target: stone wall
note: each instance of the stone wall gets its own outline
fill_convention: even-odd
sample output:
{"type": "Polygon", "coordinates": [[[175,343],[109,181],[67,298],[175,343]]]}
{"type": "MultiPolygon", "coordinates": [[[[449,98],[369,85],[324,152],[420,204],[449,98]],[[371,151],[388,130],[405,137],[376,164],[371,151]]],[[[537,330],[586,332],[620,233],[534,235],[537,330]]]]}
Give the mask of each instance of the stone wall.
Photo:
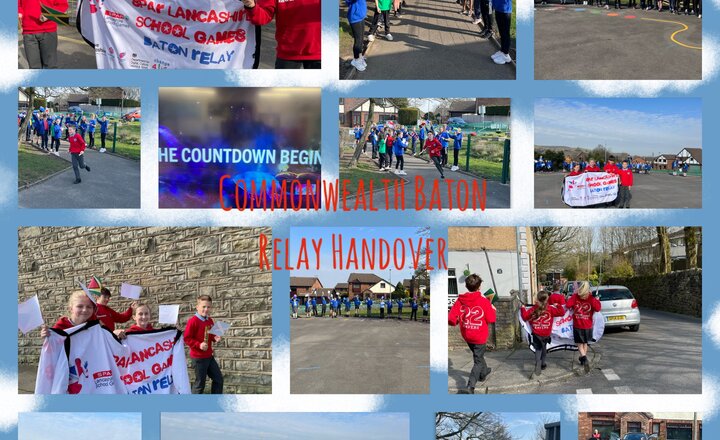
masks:
{"type": "MultiPolygon", "coordinates": [[[[271,350],[272,334],[271,311],[272,275],[270,271],[260,272],[258,265],[258,238],[260,233],[270,236],[270,228],[78,227],[29,227],[18,229],[18,270],[19,302],[37,294],[46,323],[52,325],[58,317],[67,315],[67,299],[70,292],[79,289],[78,281],[86,282],[93,275],[101,277],[113,295],[109,305],[117,311],[125,311],[131,301],[119,296],[120,283],[125,282],[143,287],[141,301],[149,303],[156,323],[158,304],[180,304],[179,328],[183,329],[187,321],[195,312],[196,297],[201,294],[211,295],[213,302],[212,317],[231,323],[232,327],[215,348],[215,356],[224,374],[225,393],[271,393],[271,350]]],[[[42,341],[37,330],[25,336],[18,335],[18,363],[37,365],[42,341]]],[[[190,367],[191,382],[195,372],[190,367]]],[[[133,320],[117,328],[131,325],[133,320]]]]}
{"type": "MultiPolygon", "coordinates": [[[[490,330],[488,340],[488,344],[498,349],[509,349],[514,347],[519,340],[519,333],[518,312],[519,302],[515,299],[517,292],[514,291],[512,298],[504,297],[498,298],[494,305],[496,308],[496,323],[490,326],[490,330]]],[[[466,349],[467,345],[461,335],[459,326],[454,327],[449,327],[448,342],[448,346],[449,350],[460,349],[466,349]]]]}
{"type": "Polygon", "coordinates": [[[611,279],[606,283],[626,286],[631,291],[638,302],[640,308],[646,308],[698,317],[702,316],[702,269],[692,269],[690,270],[677,271],[662,275],[655,275],[641,276],[624,279],[611,279]]]}

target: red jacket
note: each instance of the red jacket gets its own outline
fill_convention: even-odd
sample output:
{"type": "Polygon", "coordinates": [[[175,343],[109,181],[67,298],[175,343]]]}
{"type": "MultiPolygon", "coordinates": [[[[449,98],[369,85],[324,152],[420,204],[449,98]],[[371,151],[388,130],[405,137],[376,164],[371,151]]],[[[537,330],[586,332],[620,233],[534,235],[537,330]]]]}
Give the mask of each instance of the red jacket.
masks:
{"type": "Polygon", "coordinates": [[[603,171],[608,172],[606,173],[618,174],[618,173],[620,169],[614,164],[606,164],[603,169],[603,171]]]}
{"type": "Polygon", "coordinates": [[[247,10],[250,22],[255,25],[267,25],[274,17],[276,21],[276,29],[275,36],[277,43],[277,58],[289,60],[321,60],[321,0],[256,0],[256,6],[247,10]]]}
{"type": "Polygon", "coordinates": [[[48,20],[42,23],[38,20],[42,12],[41,5],[42,4],[65,13],[68,8],[68,0],[18,0],[18,14],[21,19],[23,34],[52,33],[57,32],[57,25],[55,22],[48,20]]]}
{"type": "Polygon", "coordinates": [[[69,150],[70,153],[78,153],[83,152],[86,148],[85,142],[82,137],[77,132],[76,134],[68,138],[68,142],[70,143],[69,150]]]}
{"type": "Polygon", "coordinates": [[[573,170],[567,175],[568,177],[582,175],[583,173],[584,172],[578,171],[577,172],[573,170]]]}
{"type": "Polygon", "coordinates": [[[64,317],[59,318],[57,322],[51,327],[54,329],[61,330],[65,330],[69,328],[73,327],[77,324],[73,324],[68,317],[62,316],[64,317]]]}
{"type": "Polygon", "coordinates": [[[532,307],[526,308],[522,307],[520,310],[521,312],[521,316],[524,321],[528,321],[532,328],[533,333],[541,337],[547,337],[551,335],[553,323],[553,317],[564,316],[564,310],[558,307],[549,305],[544,312],[534,319],[531,320],[533,312],[537,309],[537,305],[533,305],[532,307]]]}
{"type": "Polygon", "coordinates": [[[559,293],[553,293],[549,295],[548,304],[549,305],[556,305],[565,306],[566,301],[564,295],[559,293]]]}
{"type": "Polygon", "coordinates": [[[584,301],[577,294],[573,294],[568,300],[566,306],[568,309],[572,309],[574,313],[573,322],[574,327],[580,329],[593,329],[593,314],[601,310],[601,304],[599,300],[590,294],[584,301]]]}
{"type": "Polygon", "coordinates": [[[460,295],[449,312],[448,319],[448,324],[454,326],[459,324],[462,336],[466,342],[473,344],[486,344],[488,336],[488,324],[496,322],[496,312],[489,300],[479,292],[469,292],[460,295]]]}
{"type": "Polygon", "coordinates": [[[437,139],[436,137],[431,140],[426,140],[425,147],[428,151],[430,157],[442,157],[442,145],[437,139]]]}
{"type": "Polygon", "coordinates": [[[618,173],[620,177],[620,185],[625,186],[629,187],[633,186],[633,174],[632,170],[628,168],[629,169],[619,169],[618,173]]]}
{"type": "Polygon", "coordinates": [[[154,329],[152,325],[153,324],[148,324],[148,328],[143,328],[139,326],[136,324],[132,325],[132,326],[125,330],[125,333],[131,333],[145,331],[152,330],[154,329]]]}
{"type": "Polygon", "coordinates": [[[111,308],[105,305],[97,304],[97,310],[96,315],[100,322],[111,331],[115,331],[115,323],[124,323],[128,321],[132,317],[133,311],[131,307],[121,314],[117,312],[111,308]]]}
{"type": "Polygon", "coordinates": [[[208,349],[204,351],[200,350],[200,344],[205,340],[205,329],[207,328],[208,332],[214,326],[214,321],[209,317],[203,321],[194,314],[188,321],[183,335],[185,344],[190,348],[190,358],[203,359],[213,357],[213,351],[212,347],[213,339],[213,335],[208,335],[208,349]]]}
{"type": "Polygon", "coordinates": [[[585,172],[599,172],[602,170],[596,165],[594,166],[587,166],[584,171],[585,172]]]}

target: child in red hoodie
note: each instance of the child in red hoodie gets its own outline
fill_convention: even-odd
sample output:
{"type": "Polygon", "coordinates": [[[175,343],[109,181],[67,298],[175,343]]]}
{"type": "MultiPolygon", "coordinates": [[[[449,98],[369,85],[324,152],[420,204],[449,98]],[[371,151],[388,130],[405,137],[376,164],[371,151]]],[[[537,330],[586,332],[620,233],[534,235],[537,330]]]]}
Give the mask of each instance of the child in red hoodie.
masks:
{"type": "Polygon", "coordinates": [[[197,313],[189,319],[184,332],[184,342],[190,349],[190,356],[194,365],[195,373],[195,380],[192,391],[196,394],[203,394],[207,376],[212,379],[211,394],[222,394],[223,388],[223,376],[219,366],[213,356],[212,343],[219,342],[220,337],[209,333],[215,322],[209,316],[212,306],[212,298],[208,295],[202,295],[198,297],[196,307],[197,313]]]}
{"type": "Polygon", "coordinates": [[[57,31],[57,24],[46,17],[42,12],[42,4],[64,13],[68,8],[68,0],[18,0],[18,18],[21,24],[23,37],[23,45],[27,61],[30,69],[48,69],[57,68],[57,46],[58,42],[57,31]]]}
{"type": "Polygon", "coordinates": [[[490,301],[479,292],[482,280],[477,274],[467,276],[465,283],[468,292],[460,295],[449,312],[448,323],[452,326],[460,325],[461,334],[473,354],[474,365],[470,373],[465,393],[474,394],[475,386],[478,381],[483,382],[492,370],[487,366],[484,356],[488,334],[488,324],[496,322],[496,312],[490,301]]]}
{"type": "Polygon", "coordinates": [[[547,345],[550,341],[553,323],[553,317],[564,316],[564,310],[558,307],[549,304],[549,293],[543,290],[538,293],[535,303],[532,307],[526,308],[521,308],[521,316],[524,321],[529,322],[532,329],[532,345],[535,350],[535,367],[530,376],[531,381],[535,377],[541,375],[541,373],[547,366],[545,362],[547,351],[547,345]]]}
{"type": "MultiPolygon", "coordinates": [[[[124,312],[120,313],[111,308],[108,304],[111,298],[111,292],[105,287],[101,287],[101,293],[97,298],[97,317],[103,325],[111,331],[115,331],[115,323],[124,323],[130,320],[133,315],[133,309],[137,306],[137,302],[133,302],[129,308],[124,312]]],[[[88,285],[89,289],[94,281],[93,280],[88,285]]]]}
{"type": "Polygon", "coordinates": [[[252,24],[257,25],[267,25],[274,17],[276,21],[276,30],[275,37],[277,42],[276,69],[321,69],[321,0],[242,0],[252,24]]]}
{"type": "Polygon", "coordinates": [[[587,357],[588,343],[593,340],[593,314],[601,310],[601,305],[598,299],[591,295],[589,282],[584,281],[577,290],[568,300],[566,304],[566,308],[573,311],[573,331],[574,341],[577,345],[580,356],[579,360],[586,373],[589,373],[590,367],[587,357]]]}
{"type": "Polygon", "coordinates": [[[618,172],[620,180],[620,184],[618,196],[618,202],[617,206],[619,209],[630,208],[630,200],[632,199],[631,188],[633,185],[633,174],[632,169],[629,168],[629,164],[626,160],[622,162],[622,168],[618,172]]]}
{"type": "Polygon", "coordinates": [[[596,161],[594,159],[590,159],[588,165],[585,169],[584,172],[601,172],[601,170],[597,165],[596,161]]]}
{"type": "Polygon", "coordinates": [[[437,168],[441,175],[441,179],[444,179],[444,175],[442,163],[442,150],[443,152],[442,144],[435,138],[434,134],[431,130],[427,135],[428,137],[426,144],[425,142],[425,147],[428,152],[430,158],[437,168]]]}
{"type": "Polygon", "coordinates": [[[71,155],[73,169],[76,179],[74,182],[76,184],[81,183],[79,169],[84,169],[90,173],[90,167],[85,164],[84,157],[84,152],[86,148],[85,142],[81,136],[77,134],[74,126],[68,126],[68,133],[69,151],[71,155]]]}

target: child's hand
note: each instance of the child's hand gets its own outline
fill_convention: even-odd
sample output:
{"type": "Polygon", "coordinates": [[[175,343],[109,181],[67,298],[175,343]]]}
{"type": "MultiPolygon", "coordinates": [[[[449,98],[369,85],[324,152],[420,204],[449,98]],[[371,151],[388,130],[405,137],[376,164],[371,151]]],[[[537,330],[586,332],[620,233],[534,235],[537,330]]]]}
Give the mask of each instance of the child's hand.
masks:
{"type": "Polygon", "coordinates": [[[130,306],[133,310],[137,309],[138,305],[138,302],[137,301],[133,301],[130,306]]]}
{"type": "Polygon", "coordinates": [[[121,329],[118,329],[113,332],[120,340],[127,338],[125,330],[121,329]]]}
{"type": "Polygon", "coordinates": [[[46,325],[43,324],[41,327],[41,331],[40,334],[43,339],[48,337],[49,336],[49,332],[46,325]]]}
{"type": "Polygon", "coordinates": [[[202,342],[199,347],[201,351],[206,351],[208,348],[208,343],[202,342]]]}
{"type": "Polygon", "coordinates": [[[84,150],[82,151],[77,155],[81,155],[80,156],[84,154],[84,150]]]}
{"type": "Polygon", "coordinates": [[[214,335],[214,342],[216,342],[216,343],[220,341],[221,339],[221,337],[216,335],[214,335]]]}
{"type": "Polygon", "coordinates": [[[39,22],[42,23],[46,22],[47,21],[48,21],[47,17],[45,17],[42,13],[39,18],[39,22]]]}

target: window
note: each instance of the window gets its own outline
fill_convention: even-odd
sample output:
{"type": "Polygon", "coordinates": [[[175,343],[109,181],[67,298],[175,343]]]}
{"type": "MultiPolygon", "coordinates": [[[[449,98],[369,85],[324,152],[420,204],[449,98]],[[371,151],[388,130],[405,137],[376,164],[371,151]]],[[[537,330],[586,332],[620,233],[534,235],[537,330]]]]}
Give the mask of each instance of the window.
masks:
{"type": "Polygon", "coordinates": [[[354,113],[352,114],[353,120],[353,125],[362,125],[362,114],[360,113],[354,113]]]}
{"type": "Polygon", "coordinates": [[[448,268],[448,308],[451,308],[458,296],[458,290],[456,274],[456,268],[448,268]]]}
{"type": "Polygon", "coordinates": [[[610,438],[611,433],[615,433],[614,426],[614,422],[611,420],[592,420],[592,432],[597,429],[600,434],[602,439],[610,438]]]}
{"type": "Polygon", "coordinates": [[[340,115],[340,124],[343,125],[345,124],[345,115],[346,114],[342,113],[340,115]]]}
{"type": "Polygon", "coordinates": [[[652,433],[655,434],[659,434],[660,432],[660,423],[653,423],[652,426],[652,433]]]}
{"type": "Polygon", "coordinates": [[[342,105],[344,104],[344,98],[340,98],[339,100],[339,104],[342,105]]]}
{"type": "Polygon", "coordinates": [[[667,431],[667,440],[692,440],[692,424],[677,424],[679,423],[672,424],[668,423],[666,431],[667,431]]]}
{"type": "Polygon", "coordinates": [[[381,282],[380,284],[380,288],[385,288],[386,284],[381,282]]]}
{"type": "Polygon", "coordinates": [[[632,422],[628,421],[627,424],[627,432],[630,433],[638,433],[642,432],[642,423],[640,422],[632,422]]]}

